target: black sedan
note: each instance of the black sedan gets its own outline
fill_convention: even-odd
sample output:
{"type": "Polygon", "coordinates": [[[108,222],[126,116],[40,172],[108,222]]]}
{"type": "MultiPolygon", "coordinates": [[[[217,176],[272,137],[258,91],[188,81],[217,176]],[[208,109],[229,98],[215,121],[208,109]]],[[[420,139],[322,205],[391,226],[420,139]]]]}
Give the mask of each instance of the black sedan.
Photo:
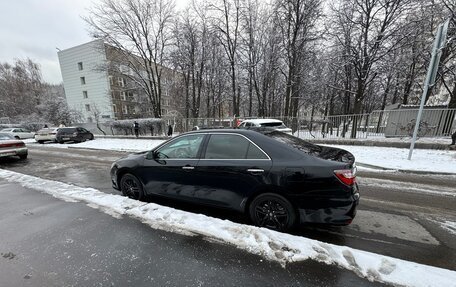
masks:
{"type": "Polygon", "coordinates": [[[354,156],[345,150],[315,145],[300,139],[277,131],[265,130],[203,130],[186,133],[165,142],[151,151],[144,152],[130,155],[113,163],[111,173],[113,188],[120,190],[124,195],[143,201],[147,195],[154,195],[239,211],[248,214],[255,225],[283,231],[289,229],[299,222],[325,223],[339,225],[350,224],[355,215],[359,197],[355,176],[354,156]]]}
{"type": "Polygon", "coordinates": [[[94,135],[89,131],[81,127],[64,127],[58,129],[56,135],[56,141],[62,144],[65,142],[69,141],[76,142],[83,142],[88,140],[92,140],[94,139],[94,135]]]}

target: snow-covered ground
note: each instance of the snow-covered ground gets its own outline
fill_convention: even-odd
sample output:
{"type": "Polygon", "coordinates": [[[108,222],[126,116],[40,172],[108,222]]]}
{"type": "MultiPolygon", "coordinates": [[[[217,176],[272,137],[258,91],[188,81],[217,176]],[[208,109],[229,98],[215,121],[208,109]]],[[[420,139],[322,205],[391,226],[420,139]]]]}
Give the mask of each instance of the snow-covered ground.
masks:
{"type": "MultiPolygon", "coordinates": [[[[409,149],[397,148],[362,146],[340,145],[330,145],[347,150],[355,155],[357,163],[371,165],[394,170],[402,170],[425,171],[449,173],[456,173],[456,151],[452,150],[433,150],[415,149],[413,153],[412,160],[407,160],[408,153],[409,149]]],[[[70,147],[122,151],[130,151],[132,152],[150,150],[164,141],[162,140],[140,139],[112,139],[104,138],[80,143],[58,144],[49,144],[39,145],[33,140],[24,140],[29,145],[41,146],[42,148],[49,147],[66,148],[70,147]]]]}
{"type": "Polygon", "coordinates": [[[351,152],[355,157],[357,162],[390,169],[437,172],[450,173],[456,173],[456,151],[452,150],[438,150],[414,149],[411,161],[407,159],[409,151],[410,149],[382,147],[359,146],[339,145],[330,145],[332,146],[344,149],[351,152]]]}
{"type": "MultiPolygon", "coordinates": [[[[363,142],[368,141],[383,142],[396,143],[394,142],[405,143],[411,143],[412,137],[386,137],[382,134],[377,135],[373,134],[366,136],[363,134],[358,134],[358,136],[364,136],[366,137],[353,139],[349,138],[337,137],[329,137],[325,138],[319,137],[314,138],[307,132],[302,132],[299,134],[295,131],[294,135],[301,138],[305,140],[311,140],[313,139],[318,140],[331,141],[348,140],[356,142],[363,142]]],[[[451,137],[421,137],[416,140],[417,143],[442,144],[448,145],[451,144],[451,137]]]]}
{"type": "Polygon", "coordinates": [[[152,203],[145,203],[117,195],[107,194],[92,188],[84,188],[55,181],[48,180],[0,169],[0,178],[21,184],[22,186],[40,191],[69,202],[84,202],[89,206],[116,217],[127,215],[138,219],[153,228],[190,236],[199,235],[207,239],[231,245],[248,252],[262,256],[266,259],[279,262],[285,267],[287,263],[302,261],[311,259],[326,264],[335,264],[342,268],[348,269],[369,280],[404,286],[456,286],[456,272],[444,269],[416,263],[344,246],[329,244],[319,241],[242,224],[198,214],[182,211],[152,203]]]}
{"type": "Polygon", "coordinates": [[[125,151],[129,151],[133,152],[150,150],[163,142],[163,140],[141,139],[130,139],[108,138],[102,138],[80,143],[72,143],[58,144],[52,143],[38,144],[34,139],[23,140],[28,145],[33,145],[45,147],[64,148],[76,148],[97,149],[104,150],[125,151]]]}

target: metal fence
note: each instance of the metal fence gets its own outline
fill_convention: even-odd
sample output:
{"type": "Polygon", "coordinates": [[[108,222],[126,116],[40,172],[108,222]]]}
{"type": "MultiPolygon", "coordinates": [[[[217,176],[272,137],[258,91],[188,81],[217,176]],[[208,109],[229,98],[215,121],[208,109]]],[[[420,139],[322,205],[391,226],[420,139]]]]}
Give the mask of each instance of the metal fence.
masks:
{"type": "MultiPolygon", "coordinates": [[[[367,114],[324,116],[288,118],[278,117],[273,117],[283,121],[288,127],[292,128],[294,135],[304,139],[343,138],[347,139],[385,137],[407,137],[412,135],[415,125],[415,121],[418,113],[418,109],[398,109],[394,110],[387,110],[377,111],[367,114]]],[[[456,109],[424,109],[418,136],[423,137],[445,137],[449,136],[456,131],[456,109]]],[[[197,118],[174,118],[167,120],[169,124],[174,125],[174,132],[181,133],[197,128],[217,128],[236,127],[236,119],[197,118]]]]}

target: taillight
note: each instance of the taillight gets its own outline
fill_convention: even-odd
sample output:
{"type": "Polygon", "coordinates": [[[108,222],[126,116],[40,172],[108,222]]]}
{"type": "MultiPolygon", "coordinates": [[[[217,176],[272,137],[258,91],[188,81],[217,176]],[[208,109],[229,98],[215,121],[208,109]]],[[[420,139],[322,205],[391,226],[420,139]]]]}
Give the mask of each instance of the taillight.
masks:
{"type": "Polygon", "coordinates": [[[21,142],[22,143],[18,143],[14,146],[19,147],[24,147],[25,145],[25,143],[21,142]]]}
{"type": "Polygon", "coordinates": [[[356,175],[354,170],[348,169],[345,169],[341,170],[334,170],[334,173],[337,178],[343,183],[349,186],[351,186],[355,184],[356,180],[356,175]]]}

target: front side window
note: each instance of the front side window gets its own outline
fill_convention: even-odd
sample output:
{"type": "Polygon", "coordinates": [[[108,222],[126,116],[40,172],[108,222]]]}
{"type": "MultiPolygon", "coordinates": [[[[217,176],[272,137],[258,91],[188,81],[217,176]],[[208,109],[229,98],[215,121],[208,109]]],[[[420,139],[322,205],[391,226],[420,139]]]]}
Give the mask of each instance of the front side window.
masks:
{"type": "Polygon", "coordinates": [[[221,134],[219,135],[211,135],[211,136],[207,145],[206,152],[204,158],[207,159],[268,159],[267,155],[266,155],[257,147],[248,140],[240,135],[221,134]]]}
{"type": "Polygon", "coordinates": [[[196,159],[197,157],[198,151],[202,142],[204,135],[190,135],[181,137],[159,148],[156,153],[159,158],[166,159],[196,159]]]}

